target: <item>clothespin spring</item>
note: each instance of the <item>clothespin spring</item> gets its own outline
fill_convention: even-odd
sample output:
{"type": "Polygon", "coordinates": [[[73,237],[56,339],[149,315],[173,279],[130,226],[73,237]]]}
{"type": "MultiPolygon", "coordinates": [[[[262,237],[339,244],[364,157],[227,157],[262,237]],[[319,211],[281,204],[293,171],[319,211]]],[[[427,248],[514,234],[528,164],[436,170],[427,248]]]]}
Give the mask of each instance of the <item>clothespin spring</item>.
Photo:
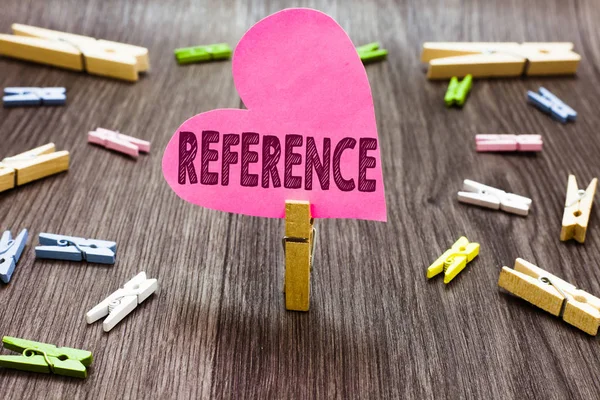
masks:
{"type": "Polygon", "coordinates": [[[54,366],[45,352],[41,350],[27,348],[22,352],[23,356],[28,357],[32,357],[36,355],[42,355],[44,358],[49,368],[51,373],[55,374],[54,367],[54,366]]]}
{"type": "Polygon", "coordinates": [[[76,48],[79,52],[81,56],[82,67],[82,71],[87,72],[88,72],[87,68],[86,59],[84,52],[77,44],[69,41],[61,37],[60,36],[57,40],[57,41],[65,43],[76,48]]]}
{"type": "MultiPolygon", "coordinates": [[[[525,61],[523,65],[523,69],[521,74],[522,76],[526,76],[529,68],[530,62],[529,58],[522,56],[520,57],[523,57],[525,61]]],[[[509,52],[508,54],[510,54],[509,52]]]]}
{"type": "MultiPolygon", "coordinates": [[[[76,247],[79,252],[80,252],[83,259],[87,261],[86,253],[85,250],[76,243],[65,239],[59,239],[61,240],[57,240],[57,246],[61,247],[65,247],[72,246],[76,247]]],[[[99,246],[93,245],[88,246],[91,248],[96,248],[99,246]]]]}
{"type": "MultiPolygon", "coordinates": [[[[311,251],[310,270],[312,271],[313,262],[314,258],[314,252],[316,245],[317,237],[316,233],[316,229],[313,225],[312,232],[312,244],[311,251]]],[[[282,244],[284,251],[284,257],[285,255],[285,243],[288,242],[297,242],[302,243],[307,241],[307,239],[291,237],[284,236],[282,240],[282,244]]]]}
{"type": "MultiPolygon", "coordinates": [[[[530,64],[530,60],[525,55],[514,53],[504,50],[503,49],[502,53],[514,56],[518,58],[522,58],[525,60],[523,64],[523,68],[521,72],[521,76],[526,76],[530,64]]],[[[481,53],[489,55],[499,53],[499,51],[493,50],[485,50],[481,53]]]]}
{"type": "Polygon", "coordinates": [[[114,299],[109,303],[108,308],[109,314],[111,314],[115,309],[121,305],[121,301],[126,297],[130,296],[134,296],[137,297],[137,294],[133,292],[128,292],[130,293],[126,293],[119,297],[114,299]]]}
{"type": "MultiPolygon", "coordinates": [[[[451,254],[445,259],[444,266],[443,268],[444,272],[454,263],[454,260],[456,256],[465,256],[465,254],[462,254],[458,252],[456,252],[451,254]]],[[[466,249],[466,247],[465,246],[461,246],[460,251],[465,251],[466,249]]]]}
{"type": "Polygon", "coordinates": [[[585,196],[586,194],[586,190],[582,189],[579,189],[577,193],[577,198],[571,203],[564,207],[567,208],[568,208],[576,204],[582,200],[585,196]]]}
{"type": "Polygon", "coordinates": [[[549,277],[545,276],[541,276],[537,279],[543,283],[554,287],[563,297],[563,302],[562,300],[561,308],[559,314],[559,318],[563,318],[564,313],[567,303],[571,298],[563,291],[561,290],[559,286],[555,285],[549,277]]]}
{"type": "MultiPolygon", "coordinates": [[[[4,254],[9,251],[12,246],[13,246],[15,242],[14,240],[10,240],[5,248],[0,248],[0,255],[4,254]]],[[[0,260],[2,260],[1,258],[0,260]]]]}
{"type": "Polygon", "coordinates": [[[119,306],[121,304],[121,300],[122,300],[124,296],[122,296],[118,298],[113,300],[109,303],[108,308],[109,314],[113,312],[115,308],[119,306]]]}

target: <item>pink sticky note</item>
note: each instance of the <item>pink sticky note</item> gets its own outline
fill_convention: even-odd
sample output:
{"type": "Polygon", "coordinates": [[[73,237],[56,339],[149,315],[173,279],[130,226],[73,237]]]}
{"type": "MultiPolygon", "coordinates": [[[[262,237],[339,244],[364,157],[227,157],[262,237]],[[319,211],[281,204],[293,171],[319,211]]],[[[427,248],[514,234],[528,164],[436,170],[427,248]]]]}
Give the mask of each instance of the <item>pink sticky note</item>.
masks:
{"type": "Polygon", "coordinates": [[[162,164],[164,177],[176,194],[186,201],[212,209],[263,217],[284,218],[286,200],[306,200],[310,202],[312,215],[316,218],[353,218],[386,221],[386,208],[379,147],[373,101],[365,69],[350,39],[341,27],[328,15],[312,9],[286,9],[259,21],[240,40],[233,57],[233,76],[237,90],[247,109],[218,109],[199,114],[187,120],[177,129],[166,148],[162,164]]]}

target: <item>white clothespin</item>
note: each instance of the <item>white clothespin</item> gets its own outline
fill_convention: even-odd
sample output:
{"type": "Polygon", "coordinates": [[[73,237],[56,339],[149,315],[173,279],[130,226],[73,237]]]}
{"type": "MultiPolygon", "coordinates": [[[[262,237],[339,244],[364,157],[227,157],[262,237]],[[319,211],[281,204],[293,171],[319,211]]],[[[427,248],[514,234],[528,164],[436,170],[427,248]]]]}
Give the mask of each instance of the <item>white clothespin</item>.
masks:
{"type": "Polygon", "coordinates": [[[532,200],[528,198],[510,193],[467,179],[463,183],[463,191],[458,192],[458,200],[461,202],[498,210],[501,209],[507,212],[523,216],[527,216],[532,202],[532,200]]]}
{"type": "Polygon", "coordinates": [[[141,272],[125,284],[123,288],[119,289],[86,313],[86,322],[90,324],[108,315],[103,324],[103,331],[108,332],[126,316],[158,289],[157,279],[146,279],[146,272],[141,272]]]}

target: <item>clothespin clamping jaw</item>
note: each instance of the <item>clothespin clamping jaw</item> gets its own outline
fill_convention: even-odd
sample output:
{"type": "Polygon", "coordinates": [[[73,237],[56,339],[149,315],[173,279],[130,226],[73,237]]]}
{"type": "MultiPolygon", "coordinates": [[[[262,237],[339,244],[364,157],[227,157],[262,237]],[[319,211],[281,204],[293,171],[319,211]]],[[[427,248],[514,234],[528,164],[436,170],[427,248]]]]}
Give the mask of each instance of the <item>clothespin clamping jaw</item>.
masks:
{"type": "Polygon", "coordinates": [[[141,272],[125,284],[123,288],[119,289],[86,313],[86,320],[88,324],[93,323],[102,318],[109,315],[103,322],[103,331],[108,332],[152,294],[158,289],[157,279],[146,279],[146,272],[141,272]]]}
{"type": "Polygon", "coordinates": [[[175,49],[174,52],[176,59],[179,64],[187,64],[201,62],[221,60],[226,60],[230,58],[233,51],[227,43],[218,43],[220,44],[215,44],[181,48],[175,49]]]}
{"type": "Polygon", "coordinates": [[[454,76],[463,77],[470,73],[474,78],[485,77],[513,77],[525,75],[529,76],[552,75],[568,75],[576,72],[581,56],[573,52],[573,44],[557,42],[553,43],[529,43],[467,42],[425,42],[423,46],[421,61],[428,64],[427,79],[448,79],[454,76]]]}
{"type": "Polygon", "coordinates": [[[6,336],[2,340],[5,348],[18,352],[22,352],[22,355],[16,356],[0,355],[0,366],[13,369],[42,373],[48,373],[79,378],[87,378],[87,371],[86,367],[91,365],[93,358],[92,352],[88,351],[64,347],[58,348],[53,345],[6,336]]]}
{"type": "Polygon", "coordinates": [[[594,198],[598,182],[597,178],[593,178],[586,190],[579,190],[575,175],[569,175],[568,180],[567,191],[560,238],[562,242],[570,239],[574,239],[580,243],[584,243],[594,198]]]}
{"type": "Polygon", "coordinates": [[[286,201],[285,228],[285,236],[283,240],[283,244],[285,253],[285,277],[284,290],[286,297],[286,309],[296,311],[308,311],[310,302],[310,273],[312,269],[314,252],[316,237],[316,232],[313,225],[314,221],[311,215],[309,202],[305,201],[286,201]]]}
{"type": "Polygon", "coordinates": [[[26,243],[28,236],[27,229],[23,229],[13,241],[11,233],[8,229],[3,233],[0,239],[0,280],[5,283],[9,283],[15,268],[15,267],[19,260],[26,243]]]}
{"type": "Polygon", "coordinates": [[[48,106],[65,105],[66,101],[66,89],[63,87],[46,87],[42,88],[38,87],[9,87],[4,89],[3,104],[5,108],[9,107],[32,106],[48,106]]]}
{"type": "Polygon", "coordinates": [[[591,335],[596,335],[600,324],[600,299],[555,276],[523,259],[517,258],[513,269],[503,266],[499,278],[498,285],[509,292],[550,313],[561,318],[566,322],[578,328],[591,335]]]}
{"type": "Polygon", "coordinates": [[[0,163],[0,192],[52,175],[68,170],[69,166],[69,151],[55,151],[55,145],[50,143],[12,157],[4,158],[0,163]]]}
{"type": "Polygon", "coordinates": [[[445,103],[448,108],[454,105],[461,107],[463,106],[470,91],[472,86],[472,77],[469,73],[463,80],[459,82],[457,77],[452,77],[449,84],[447,91],[444,98],[445,103]]]}
{"type": "Polygon", "coordinates": [[[528,91],[527,96],[527,101],[543,112],[550,115],[555,119],[563,123],[567,123],[569,121],[575,121],[578,113],[570,107],[548,90],[540,86],[538,94],[532,91],[528,91]]]}
{"type": "Polygon", "coordinates": [[[543,140],[541,135],[523,135],[501,134],[479,134],[475,136],[476,146],[476,152],[538,152],[542,150],[543,144],[543,140]]]}
{"type": "Polygon", "coordinates": [[[106,129],[98,128],[94,131],[90,131],[88,134],[88,143],[97,144],[111,150],[126,154],[137,159],[140,152],[149,153],[150,149],[150,142],[139,139],[106,129]]]}
{"type": "Polygon", "coordinates": [[[84,260],[91,263],[111,264],[115,263],[117,247],[116,242],[101,240],[96,240],[46,233],[40,233],[39,238],[40,246],[36,246],[35,250],[36,258],[75,261],[80,261],[84,260]]]}
{"type": "Polygon", "coordinates": [[[458,192],[458,200],[463,203],[475,205],[496,210],[500,209],[507,212],[523,216],[527,216],[532,203],[531,199],[488,186],[482,184],[471,180],[465,179],[463,183],[463,191],[458,192]]]}
{"type": "Polygon", "coordinates": [[[479,243],[470,243],[468,239],[463,236],[458,239],[452,246],[450,249],[445,252],[433,263],[427,268],[427,278],[429,279],[444,271],[444,283],[447,284],[465,268],[468,262],[472,261],[479,253],[480,246],[479,243]]]}
{"type": "Polygon", "coordinates": [[[367,64],[383,60],[385,60],[388,54],[387,50],[380,48],[380,44],[378,42],[375,42],[357,47],[356,49],[363,64],[367,64]]]}
{"type": "Polygon", "coordinates": [[[111,41],[101,40],[85,36],[72,34],[20,24],[12,24],[13,35],[0,34],[0,55],[77,71],[85,71],[91,74],[132,81],[138,81],[138,74],[149,70],[148,50],[145,48],[111,41]]]}

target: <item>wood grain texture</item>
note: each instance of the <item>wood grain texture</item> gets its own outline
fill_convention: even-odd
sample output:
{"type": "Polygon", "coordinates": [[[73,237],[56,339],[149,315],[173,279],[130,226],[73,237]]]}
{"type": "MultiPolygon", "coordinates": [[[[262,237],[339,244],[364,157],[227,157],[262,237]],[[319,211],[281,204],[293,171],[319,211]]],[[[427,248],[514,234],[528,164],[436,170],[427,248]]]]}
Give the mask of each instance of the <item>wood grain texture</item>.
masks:
{"type": "Polygon", "coordinates": [[[149,47],[152,71],[136,85],[0,57],[1,86],[65,86],[69,90],[67,107],[0,109],[0,157],[16,154],[49,142],[72,152],[70,171],[0,194],[0,230],[29,228],[31,238],[10,284],[0,286],[0,334],[91,350],[96,358],[87,381],[1,369],[0,384],[3,398],[187,399],[210,398],[398,398],[599,399],[599,342],[553,316],[497,289],[501,265],[511,266],[519,256],[599,296],[600,290],[600,207],[592,211],[586,245],[559,242],[567,175],[572,172],[583,186],[600,173],[599,104],[600,90],[600,9],[596,0],[474,1],[298,1],[293,5],[317,8],[335,17],[357,45],[379,40],[390,53],[387,61],[367,66],[377,114],[389,221],[319,220],[310,313],[285,312],[283,292],[283,220],[254,218],[204,209],[181,201],[169,188],[161,174],[162,151],[176,128],[187,118],[209,109],[242,106],[232,81],[230,61],[178,66],[171,50],[181,46],[225,42],[234,45],[252,23],[291,4],[283,1],[227,1],[3,0],[0,15],[0,32],[8,32],[13,21],[149,47]],[[573,41],[582,60],[577,77],[476,80],[464,109],[446,109],[443,100],[447,82],[428,82],[418,56],[424,41],[573,41]],[[33,259],[39,231],[118,241],[118,262],[112,266],[33,259]],[[107,335],[98,324],[86,326],[84,313],[143,269],[159,282],[159,290],[107,335]],[[528,218],[459,204],[455,197],[465,177],[534,199],[528,218]],[[439,279],[425,280],[426,267],[462,235],[481,244],[480,255],[446,287],[439,279]],[[539,155],[475,153],[474,135],[478,133],[542,134],[546,144],[539,155]],[[152,141],[153,151],[135,161],[86,143],[87,132],[99,126],[152,141]],[[526,90],[544,85],[580,113],[577,122],[562,125],[525,103],[526,90]]]}

